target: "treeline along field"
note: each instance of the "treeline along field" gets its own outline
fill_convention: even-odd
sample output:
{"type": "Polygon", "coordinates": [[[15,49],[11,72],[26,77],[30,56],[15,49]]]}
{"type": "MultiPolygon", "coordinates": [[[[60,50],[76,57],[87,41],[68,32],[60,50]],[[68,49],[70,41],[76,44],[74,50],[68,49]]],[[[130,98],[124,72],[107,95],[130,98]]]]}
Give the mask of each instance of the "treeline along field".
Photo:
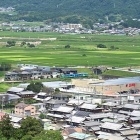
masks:
{"type": "Polygon", "coordinates": [[[90,66],[105,65],[121,67],[124,66],[138,66],[140,58],[140,36],[136,36],[130,37],[131,36],[113,35],[101,35],[83,34],[77,35],[69,34],[47,33],[42,33],[34,32],[36,33],[28,32],[30,33],[24,32],[0,32],[0,62],[8,62],[13,64],[22,63],[28,63],[44,65],[59,66],[90,66]],[[20,47],[20,43],[23,41],[30,42],[41,41],[41,44],[36,46],[35,48],[30,48],[27,46],[20,47]],[[9,47],[5,47],[5,45],[8,40],[12,40],[16,41],[16,46],[9,47]],[[108,48],[97,48],[97,44],[103,44],[108,48]],[[58,38],[53,41],[47,40],[49,38],[58,38]],[[109,48],[114,45],[117,49],[113,50],[109,48]],[[66,45],[70,45],[70,48],[65,48],[66,45]]]}

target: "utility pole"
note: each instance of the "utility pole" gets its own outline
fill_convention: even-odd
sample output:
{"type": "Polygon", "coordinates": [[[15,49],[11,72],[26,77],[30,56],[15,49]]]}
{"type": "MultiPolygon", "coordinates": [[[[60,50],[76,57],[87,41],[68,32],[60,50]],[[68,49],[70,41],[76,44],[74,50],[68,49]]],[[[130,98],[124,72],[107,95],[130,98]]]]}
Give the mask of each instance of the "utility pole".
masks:
{"type": "Polygon", "coordinates": [[[2,108],[1,112],[3,112],[3,108],[4,104],[3,104],[5,97],[4,95],[2,98],[2,108]]]}

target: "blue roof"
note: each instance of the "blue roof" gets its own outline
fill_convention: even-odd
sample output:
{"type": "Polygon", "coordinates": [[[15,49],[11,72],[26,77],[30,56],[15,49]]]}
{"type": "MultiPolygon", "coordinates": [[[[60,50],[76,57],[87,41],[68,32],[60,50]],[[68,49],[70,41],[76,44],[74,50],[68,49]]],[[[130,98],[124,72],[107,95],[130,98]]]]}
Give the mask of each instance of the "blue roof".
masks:
{"type": "Polygon", "coordinates": [[[140,77],[128,77],[126,78],[121,78],[115,79],[107,80],[101,83],[102,82],[98,83],[90,83],[93,85],[120,85],[132,83],[140,83],[140,77]]]}

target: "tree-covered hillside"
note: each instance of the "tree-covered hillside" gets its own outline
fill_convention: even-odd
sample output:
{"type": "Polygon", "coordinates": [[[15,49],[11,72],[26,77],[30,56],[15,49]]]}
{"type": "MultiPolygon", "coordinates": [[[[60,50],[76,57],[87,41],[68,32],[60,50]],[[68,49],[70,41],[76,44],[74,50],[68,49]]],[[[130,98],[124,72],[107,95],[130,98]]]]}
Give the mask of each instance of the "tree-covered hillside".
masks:
{"type": "Polygon", "coordinates": [[[140,1],[138,0],[1,0],[0,5],[0,7],[7,7],[11,6],[15,8],[17,12],[18,16],[17,15],[12,17],[12,18],[16,19],[35,20],[57,19],[58,20],[63,17],[74,15],[82,17],[88,17],[96,19],[99,18],[103,19],[107,16],[109,16],[109,18],[113,19],[112,15],[118,15],[122,17],[140,18],[140,11],[139,6],[140,8],[140,1]]]}

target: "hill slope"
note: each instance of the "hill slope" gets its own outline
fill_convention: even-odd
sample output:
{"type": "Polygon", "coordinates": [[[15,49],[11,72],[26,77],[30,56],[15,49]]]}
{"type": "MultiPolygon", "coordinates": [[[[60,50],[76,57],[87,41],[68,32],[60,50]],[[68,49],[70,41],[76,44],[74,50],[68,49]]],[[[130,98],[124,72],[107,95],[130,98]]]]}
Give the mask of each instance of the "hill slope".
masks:
{"type": "Polygon", "coordinates": [[[1,0],[0,5],[0,7],[6,7],[11,6],[15,8],[18,13],[18,17],[16,18],[21,18],[28,19],[28,17],[32,18],[35,20],[39,20],[51,18],[56,18],[65,16],[70,15],[77,15],[91,17],[98,18],[102,18],[106,16],[107,15],[113,14],[114,15],[121,15],[129,17],[139,18],[140,16],[140,8],[139,10],[140,5],[140,1],[138,0],[132,1],[134,0],[1,0]]]}

